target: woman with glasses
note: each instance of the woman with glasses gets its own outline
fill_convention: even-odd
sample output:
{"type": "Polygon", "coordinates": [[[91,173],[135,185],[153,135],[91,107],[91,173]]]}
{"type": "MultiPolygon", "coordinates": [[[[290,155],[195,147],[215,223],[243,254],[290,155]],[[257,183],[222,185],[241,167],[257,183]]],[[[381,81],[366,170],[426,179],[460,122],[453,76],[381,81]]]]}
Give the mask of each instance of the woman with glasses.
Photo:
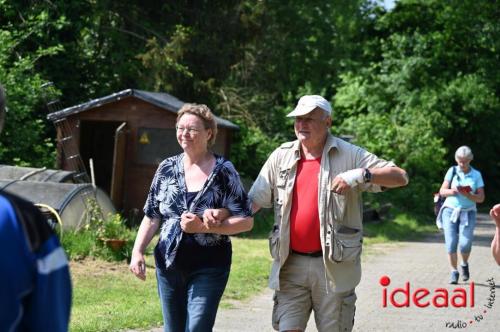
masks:
{"type": "Polygon", "coordinates": [[[213,115],[206,105],[186,104],[178,112],[176,124],[176,134],[178,142],[183,149],[183,153],[166,159],[160,165],[154,177],[144,208],[145,216],[139,229],[133,250],[130,269],[139,279],[146,280],[144,252],[158,228],[160,228],[160,237],[154,251],[157,281],[164,321],[164,331],[212,331],[219,302],[228,280],[232,253],[229,235],[250,230],[254,224],[247,198],[238,174],[231,162],[211,152],[209,148],[216,141],[217,125],[213,115]]]}
{"type": "Polygon", "coordinates": [[[484,187],[484,183],[480,172],[469,165],[473,159],[473,155],[471,149],[467,146],[460,146],[455,153],[455,158],[457,165],[450,168],[446,174],[440,190],[440,195],[446,197],[442,207],[437,218],[438,227],[443,228],[447,252],[451,271],[449,284],[457,284],[460,273],[457,269],[458,260],[457,253],[457,246],[462,260],[461,269],[463,282],[470,278],[470,273],[468,261],[470,254],[472,245],[473,233],[476,222],[476,203],[481,203],[485,200],[484,187]]]}

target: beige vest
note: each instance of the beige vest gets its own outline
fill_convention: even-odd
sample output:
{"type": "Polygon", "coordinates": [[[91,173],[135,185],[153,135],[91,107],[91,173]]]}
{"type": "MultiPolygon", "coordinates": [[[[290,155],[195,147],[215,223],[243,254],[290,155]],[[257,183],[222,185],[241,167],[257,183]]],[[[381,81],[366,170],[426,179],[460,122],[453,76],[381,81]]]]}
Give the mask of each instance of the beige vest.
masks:
{"type": "MultiPolygon", "coordinates": [[[[325,269],[325,277],[331,290],[341,292],[353,289],[360,282],[361,272],[360,260],[362,233],[362,191],[379,192],[383,189],[379,185],[367,184],[359,185],[344,195],[339,195],[333,192],[330,187],[333,180],[339,173],[358,168],[372,168],[390,166],[395,166],[392,162],[385,161],[359,147],[329,135],[323,150],[318,180],[318,204],[320,224],[320,233],[325,269]]],[[[297,168],[297,163],[300,159],[300,142],[296,141],[284,143],[271,154],[261,170],[250,191],[249,196],[254,204],[266,208],[274,207],[274,213],[275,223],[269,237],[271,254],[273,259],[269,283],[270,288],[279,290],[279,273],[289,254],[290,238],[290,215],[293,191],[297,168]]]]}

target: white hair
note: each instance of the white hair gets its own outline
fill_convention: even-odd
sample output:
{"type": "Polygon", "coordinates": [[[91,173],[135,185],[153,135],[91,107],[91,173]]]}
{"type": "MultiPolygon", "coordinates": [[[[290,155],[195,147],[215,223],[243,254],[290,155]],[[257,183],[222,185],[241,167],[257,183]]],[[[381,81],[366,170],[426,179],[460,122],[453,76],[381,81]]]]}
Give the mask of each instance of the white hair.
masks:
{"type": "Polygon", "coordinates": [[[319,107],[317,107],[310,112],[312,112],[316,110],[321,110],[323,115],[323,119],[325,119],[329,117],[331,117],[331,113],[324,109],[318,106],[319,107]]]}
{"type": "Polygon", "coordinates": [[[473,154],[470,148],[469,147],[464,145],[458,148],[455,153],[455,159],[462,158],[470,160],[473,160],[473,154]]]}

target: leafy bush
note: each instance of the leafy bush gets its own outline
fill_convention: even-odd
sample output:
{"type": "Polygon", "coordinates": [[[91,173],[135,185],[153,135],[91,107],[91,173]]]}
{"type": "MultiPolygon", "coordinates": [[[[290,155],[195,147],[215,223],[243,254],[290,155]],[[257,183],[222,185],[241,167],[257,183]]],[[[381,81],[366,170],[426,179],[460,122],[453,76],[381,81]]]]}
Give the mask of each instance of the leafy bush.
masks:
{"type": "Polygon", "coordinates": [[[64,232],[61,238],[63,247],[70,259],[76,260],[88,257],[98,257],[110,261],[119,261],[130,258],[135,237],[135,232],[125,226],[125,220],[117,213],[115,214],[109,214],[105,219],[95,218],[91,218],[90,222],[81,230],[76,231],[64,232]],[[108,242],[109,239],[118,239],[126,241],[122,248],[116,249],[109,247],[108,242]]]}
{"type": "MultiPolygon", "coordinates": [[[[55,159],[55,147],[52,139],[48,137],[48,130],[45,119],[43,102],[44,90],[42,86],[47,81],[36,71],[36,64],[43,58],[53,56],[62,50],[61,46],[56,44],[38,46],[36,50],[26,51],[25,47],[31,43],[31,38],[35,35],[44,35],[49,28],[57,23],[49,20],[46,15],[34,16],[27,15],[23,20],[23,24],[0,24],[0,82],[5,88],[7,103],[7,109],[5,127],[0,138],[0,163],[24,166],[53,167],[55,159]]],[[[4,20],[3,13],[12,11],[9,2],[1,1],[0,17],[4,20]]]]}

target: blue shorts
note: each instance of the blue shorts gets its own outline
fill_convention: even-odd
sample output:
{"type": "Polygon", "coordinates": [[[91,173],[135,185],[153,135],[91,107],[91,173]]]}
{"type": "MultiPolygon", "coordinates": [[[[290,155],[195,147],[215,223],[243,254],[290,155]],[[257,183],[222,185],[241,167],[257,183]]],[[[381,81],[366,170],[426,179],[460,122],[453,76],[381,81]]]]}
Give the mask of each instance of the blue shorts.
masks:
{"type": "Polygon", "coordinates": [[[447,252],[450,254],[457,253],[457,246],[461,253],[470,253],[472,244],[474,230],[476,222],[476,211],[467,211],[468,217],[467,223],[459,217],[457,221],[454,223],[450,220],[453,210],[452,208],[444,207],[442,213],[441,219],[443,224],[444,235],[447,252]]]}

